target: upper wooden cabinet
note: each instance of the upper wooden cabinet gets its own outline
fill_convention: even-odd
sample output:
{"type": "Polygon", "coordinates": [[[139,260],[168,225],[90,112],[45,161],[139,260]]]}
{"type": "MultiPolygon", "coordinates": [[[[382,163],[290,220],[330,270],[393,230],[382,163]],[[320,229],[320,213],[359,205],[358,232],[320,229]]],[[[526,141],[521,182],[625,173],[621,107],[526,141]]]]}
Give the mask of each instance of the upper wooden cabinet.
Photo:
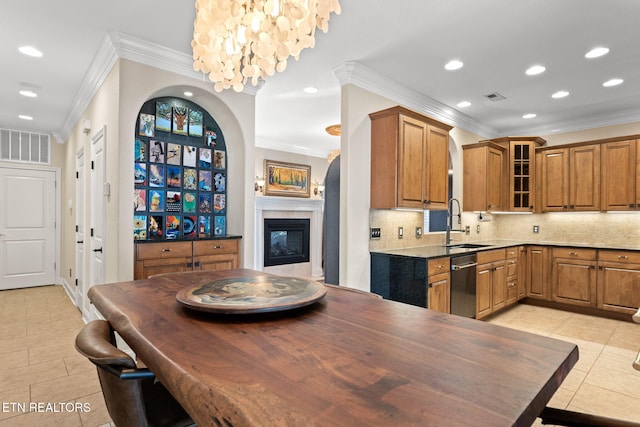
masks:
{"type": "Polygon", "coordinates": [[[491,142],[481,142],[479,144],[463,145],[463,209],[467,211],[501,211],[505,210],[506,191],[505,178],[507,167],[507,154],[505,148],[491,142]]]}
{"type": "Polygon", "coordinates": [[[560,148],[542,149],[540,155],[541,166],[540,171],[542,206],[541,210],[545,212],[564,211],[589,211],[600,210],[600,196],[601,192],[600,179],[600,144],[590,144],[560,148]]]}
{"type": "Polygon", "coordinates": [[[463,146],[464,154],[464,210],[471,210],[533,212],[535,203],[535,148],[544,145],[546,141],[541,137],[507,137],[484,141],[474,144],[463,146]]]}
{"type": "Polygon", "coordinates": [[[370,114],[371,122],[371,189],[370,208],[393,208],[397,207],[438,210],[446,210],[448,199],[449,139],[450,126],[399,106],[370,114]]]}
{"type": "Polygon", "coordinates": [[[640,140],[634,139],[606,143],[601,145],[601,198],[602,210],[630,210],[640,207],[640,174],[638,170],[640,166],[638,155],[638,146],[640,140]]]}

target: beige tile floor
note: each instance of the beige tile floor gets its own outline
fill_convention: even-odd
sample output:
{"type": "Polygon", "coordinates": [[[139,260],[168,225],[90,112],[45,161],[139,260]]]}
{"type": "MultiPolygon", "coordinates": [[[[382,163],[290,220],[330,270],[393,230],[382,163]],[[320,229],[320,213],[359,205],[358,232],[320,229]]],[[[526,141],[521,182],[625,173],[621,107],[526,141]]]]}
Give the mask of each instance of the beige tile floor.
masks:
{"type": "MultiPolygon", "coordinates": [[[[77,333],[83,325],[80,313],[73,305],[60,285],[19,290],[0,291],[0,419],[0,427],[21,427],[74,426],[93,427],[111,425],[105,406],[94,366],[76,352],[73,342],[77,333]],[[59,410],[55,412],[27,411],[29,403],[55,404],[59,406],[41,409],[59,410]],[[66,411],[61,403],[70,402],[91,410],[85,411],[66,411]],[[18,404],[26,404],[27,412],[20,411],[18,404]]],[[[640,372],[633,369],[631,364],[640,348],[640,325],[616,321],[526,305],[518,305],[491,318],[489,322],[576,343],[579,347],[580,359],[551,401],[551,406],[640,422],[640,372]]]]}
{"type": "MultiPolygon", "coordinates": [[[[521,304],[487,320],[492,323],[559,339],[577,344],[579,348],[579,360],[552,399],[549,406],[640,423],[640,372],[631,367],[640,349],[640,324],[629,323],[521,304]]],[[[541,425],[538,420],[535,425],[541,425]]]]}

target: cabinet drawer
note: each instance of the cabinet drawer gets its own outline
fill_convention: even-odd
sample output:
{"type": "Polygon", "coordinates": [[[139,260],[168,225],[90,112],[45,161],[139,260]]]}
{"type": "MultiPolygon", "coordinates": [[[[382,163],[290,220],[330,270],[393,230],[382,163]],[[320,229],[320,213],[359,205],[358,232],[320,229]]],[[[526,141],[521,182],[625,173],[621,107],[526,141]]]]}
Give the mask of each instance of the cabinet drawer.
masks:
{"type": "Polygon", "coordinates": [[[630,251],[617,251],[601,250],[598,254],[598,260],[602,261],[615,262],[622,262],[640,264],[640,252],[630,251]]]}
{"type": "Polygon", "coordinates": [[[429,259],[428,262],[428,276],[432,276],[436,274],[443,273],[448,273],[450,269],[450,258],[447,257],[443,258],[429,259]]]}
{"type": "Polygon", "coordinates": [[[507,259],[506,264],[506,273],[507,277],[514,277],[518,275],[517,263],[517,259],[507,259]]]}
{"type": "Polygon", "coordinates": [[[160,242],[158,243],[140,243],[136,244],[136,260],[171,258],[180,257],[192,257],[192,249],[191,242],[160,242]]]}
{"type": "Polygon", "coordinates": [[[520,247],[509,247],[511,248],[506,248],[506,259],[516,258],[518,256],[520,249],[520,247]]]}
{"type": "Polygon", "coordinates": [[[205,255],[228,254],[238,254],[238,239],[230,239],[228,240],[217,240],[197,241],[193,242],[194,247],[193,250],[193,256],[205,255]]]}
{"type": "Polygon", "coordinates": [[[477,253],[477,260],[478,264],[490,263],[492,262],[501,261],[505,260],[505,249],[501,249],[497,250],[483,251],[477,253]]]}
{"type": "Polygon", "coordinates": [[[552,255],[553,258],[578,259],[581,260],[596,260],[596,249],[572,248],[553,248],[552,255]]]}

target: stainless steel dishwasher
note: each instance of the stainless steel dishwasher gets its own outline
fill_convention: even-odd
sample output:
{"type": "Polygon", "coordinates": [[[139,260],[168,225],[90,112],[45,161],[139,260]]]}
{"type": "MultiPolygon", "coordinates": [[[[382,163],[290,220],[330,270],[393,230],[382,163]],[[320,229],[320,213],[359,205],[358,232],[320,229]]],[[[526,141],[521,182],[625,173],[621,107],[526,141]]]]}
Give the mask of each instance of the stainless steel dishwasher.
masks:
{"type": "Polygon", "coordinates": [[[474,318],[476,314],[476,270],[477,262],[476,253],[451,256],[451,296],[450,300],[451,310],[451,314],[474,318]]]}

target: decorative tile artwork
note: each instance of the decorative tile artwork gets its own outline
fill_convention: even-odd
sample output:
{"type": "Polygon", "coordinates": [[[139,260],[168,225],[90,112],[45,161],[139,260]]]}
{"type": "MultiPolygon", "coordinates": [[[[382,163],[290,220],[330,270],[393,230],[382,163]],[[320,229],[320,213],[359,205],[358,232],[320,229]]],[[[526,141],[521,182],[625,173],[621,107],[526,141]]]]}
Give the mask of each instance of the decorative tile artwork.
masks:
{"type": "Polygon", "coordinates": [[[134,150],[134,204],[133,208],[134,240],[177,240],[207,238],[226,235],[226,193],[227,159],[226,146],[222,132],[211,115],[196,104],[183,99],[165,97],[148,101],[141,108],[136,126],[134,150]]]}

